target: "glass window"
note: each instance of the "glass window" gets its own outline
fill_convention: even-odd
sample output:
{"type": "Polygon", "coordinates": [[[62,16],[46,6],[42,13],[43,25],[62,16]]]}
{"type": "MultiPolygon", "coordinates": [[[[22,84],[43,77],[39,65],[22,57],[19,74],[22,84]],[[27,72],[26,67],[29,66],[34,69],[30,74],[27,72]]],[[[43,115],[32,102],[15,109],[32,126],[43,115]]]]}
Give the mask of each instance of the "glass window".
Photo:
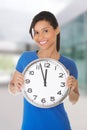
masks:
{"type": "Polygon", "coordinates": [[[72,21],[65,25],[61,27],[61,50],[62,54],[66,55],[66,56],[70,57],[75,60],[76,63],[78,68],[79,74],[79,86],[81,90],[82,91],[86,93],[87,93],[87,68],[86,70],[87,64],[87,12],[85,12],[85,13],[81,15],[72,21]]]}

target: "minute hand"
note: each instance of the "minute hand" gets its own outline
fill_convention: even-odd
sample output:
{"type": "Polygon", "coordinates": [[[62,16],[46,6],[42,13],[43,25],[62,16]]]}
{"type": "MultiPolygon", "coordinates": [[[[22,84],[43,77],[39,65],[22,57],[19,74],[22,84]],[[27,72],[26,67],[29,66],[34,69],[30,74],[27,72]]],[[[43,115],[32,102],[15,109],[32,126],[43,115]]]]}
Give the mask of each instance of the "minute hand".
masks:
{"type": "Polygon", "coordinates": [[[44,75],[41,63],[40,65],[41,71],[44,82],[44,86],[46,86],[47,73],[47,68],[45,71],[45,77],[44,75]]]}

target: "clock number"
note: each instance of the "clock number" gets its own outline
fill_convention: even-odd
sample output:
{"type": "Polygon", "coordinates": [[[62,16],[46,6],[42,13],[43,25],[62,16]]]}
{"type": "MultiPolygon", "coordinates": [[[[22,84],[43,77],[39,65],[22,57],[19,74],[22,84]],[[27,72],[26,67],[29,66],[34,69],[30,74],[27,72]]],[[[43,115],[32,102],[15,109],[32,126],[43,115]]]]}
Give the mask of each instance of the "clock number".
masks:
{"type": "Polygon", "coordinates": [[[55,101],[55,97],[53,96],[51,96],[50,99],[50,101],[55,101]]]}
{"type": "Polygon", "coordinates": [[[59,78],[63,78],[64,73],[63,75],[63,73],[59,73],[59,78]]]}
{"type": "Polygon", "coordinates": [[[61,87],[65,87],[65,82],[61,82],[61,86],[60,84],[61,87]]]}
{"type": "Polygon", "coordinates": [[[44,63],[44,67],[49,68],[50,67],[50,63],[44,63]]]}
{"type": "Polygon", "coordinates": [[[34,71],[29,71],[29,75],[34,75],[34,71]]]}
{"type": "Polygon", "coordinates": [[[62,94],[61,91],[61,90],[56,93],[60,95],[62,94]]]}
{"type": "Polygon", "coordinates": [[[37,97],[37,95],[33,95],[34,99],[35,101],[37,97]]]}
{"type": "Polygon", "coordinates": [[[57,66],[55,66],[55,71],[57,68],[57,66]]]}
{"type": "Polygon", "coordinates": [[[46,102],[45,98],[42,98],[41,101],[42,103],[46,103],[46,102]]]}
{"type": "Polygon", "coordinates": [[[36,68],[38,71],[40,68],[40,64],[38,65],[37,63],[36,68]]]}
{"type": "Polygon", "coordinates": [[[32,93],[32,88],[28,88],[27,91],[28,93],[32,93]]]}
{"type": "Polygon", "coordinates": [[[25,83],[28,84],[30,83],[30,80],[29,79],[25,79],[25,83]]]}

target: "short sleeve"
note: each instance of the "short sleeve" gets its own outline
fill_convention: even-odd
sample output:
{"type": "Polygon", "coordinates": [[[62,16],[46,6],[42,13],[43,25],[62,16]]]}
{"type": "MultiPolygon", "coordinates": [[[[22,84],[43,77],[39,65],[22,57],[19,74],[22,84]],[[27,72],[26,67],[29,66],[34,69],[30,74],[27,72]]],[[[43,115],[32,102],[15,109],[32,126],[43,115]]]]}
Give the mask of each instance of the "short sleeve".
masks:
{"type": "Polygon", "coordinates": [[[23,65],[24,59],[24,53],[23,53],[18,60],[16,67],[16,70],[22,73],[24,69],[23,65]]]}
{"type": "Polygon", "coordinates": [[[70,75],[74,76],[77,80],[78,78],[78,70],[76,65],[75,62],[72,61],[72,63],[70,69],[70,75]]]}
{"type": "Polygon", "coordinates": [[[62,62],[63,64],[69,71],[70,75],[74,76],[77,80],[78,78],[78,71],[76,63],[75,64],[74,60],[71,59],[64,56],[61,56],[60,60],[61,64],[62,62]]]}

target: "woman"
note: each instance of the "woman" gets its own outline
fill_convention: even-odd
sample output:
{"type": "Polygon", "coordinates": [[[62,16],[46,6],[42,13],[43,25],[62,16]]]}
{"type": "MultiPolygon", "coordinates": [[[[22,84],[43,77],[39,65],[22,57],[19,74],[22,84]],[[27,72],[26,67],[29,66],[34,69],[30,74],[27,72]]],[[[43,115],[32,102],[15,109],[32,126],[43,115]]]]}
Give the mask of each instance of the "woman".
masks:
{"type": "MultiPolygon", "coordinates": [[[[16,67],[16,71],[15,71],[11,80],[9,84],[9,89],[11,93],[15,94],[19,92],[21,92],[21,88],[23,87],[24,82],[24,78],[22,74],[23,71],[26,66],[32,61],[39,58],[48,58],[46,57],[52,58],[59,61],[69,70],[70,74],[66,82],[68,87],[70,88],[69,96],[69,100],[73,103],[75,103],[78,101],[79,95],[78,86],[78,82],[77,77],[78,79],[78,73],[76,65],[73,60],[70,59],[60,54],[59,49],[60,51],[60,29],[57,21],[54,15],[51,13],[47,11],[42,11],[33,18],[30,28],[30,31],[29,31],[33,39],[37,44],[39,48],[38,51],[28,51],[23,53],[19,59],[16,67]]],[[[45,109],[36,107],[32,105],[24,98],[24,102],[23,121],[21,130],[71,130],[71,128],[69,120],[63,104],[63,103],[54,107],[45,109]]]]}

